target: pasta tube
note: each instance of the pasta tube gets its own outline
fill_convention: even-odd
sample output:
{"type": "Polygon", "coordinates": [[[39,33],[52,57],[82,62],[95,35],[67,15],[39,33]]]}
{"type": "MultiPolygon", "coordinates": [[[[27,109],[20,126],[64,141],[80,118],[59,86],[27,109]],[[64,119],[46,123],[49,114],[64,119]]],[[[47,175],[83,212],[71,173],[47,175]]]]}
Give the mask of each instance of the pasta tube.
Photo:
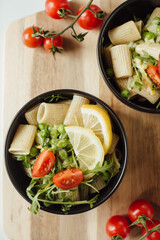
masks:
{"type": "Polygon", "coordinates": [[[113,29],[108,31],[108,35],[111,42],[111,43],[115,45],[120,44],[125,44],[136,41],[137,40],[141,39],[141,35],[134,21],[129,21],[113,29]]]}
{"type": "Polygon", "coordinates": [[[110,49],[114,46],[111,44],[109,46],[105,47],[104,48],[105,61],[106,61],[108,67],[112,67],[112,62],[110,49]]]}
{"type": "Polygon", "coordinates": [[[57,125],[63,123],[64,120],[70,105],[69,104],[57,103],[43,103],[45,102],[41,103],[38,109],[37,115],[37,119],[38,123],[45,123],[53,125],[57,125]]]}
{"type": "Polygon", "coordinates": [[[88,199],[89,191],[89,186],[87,186],[83,184],[83,189],[80,190],[80,199],[83,200],[87,200],[88,199]]]}
{"type": "Polygon", "coordinates": [[[117,134],[113,133],[112,136],[112,143],[110,149],[109,148],[108,154],[114,153],[113,152],[115,149],[117,145],[119,140],[119,136],[117,134]]]}
{"type": "Polygon", "coordinates": [[[35,138],[37,127],[32,125],[26,125],[21,124],[18,128],[12,142],[10,147],[9,150],[10,153],[15,154],[28,155],[33,144],[35,138]]]}
{"type": "MultiPolygon", "coordinates": [[[[65,196],[66,198],[70,198],[72,202],[73,201],[79,201],[80,200],[80,196],[78,187],[77,187],[73,189],[65,192],[65,196]]],[[[58,197],[59,199],[64,198],[64,195],[62,195],[62,193],[58,193],[58,197]]],[[[63,193],[64,194],[64,191],[63,193]]]]}
{"type": "Polygon", "coordinates": [[[136,22],[135,23],[137,28],[140,33],[141,34],[143,23],[143,21],[141,20],[136,22]]]}
{"type": "Polygon", "coordinates": [[[145,29],[146,29],[150,22],[156,17],[160,17],[160,7],[156,7],[158,8],[155,8],[147,22],[146,27],[145,25],[145,29]]]}
{"type": "Polygon", "coordinates": [[[27,121],[30,125],[37,125],[38,121],[37,123],[37,115],[39,104],[38,105],[32,108],[25,113],[25,117],[27,121]]]}
{"type": "MultiPolygon", "coordinates": [[[[123,78],[125,79],[115,79],[115,81],[117,85],[121,91],[127,89],[128,89],[128,78],[123,78]]],[[[129,98],[130,98],[134,96],[138,94],[136,94],[131,90],[130,89],[130,94],[129,98]]]]}
{"type": "Polygon", "coordinates": [[[155,43],[145,42],[147,43],[142,43],[136,46],[136,49],[135,49],[138,54],[143,55],[143,51],[147,52],[148,54],[157,60],[159,60],[160,54],[160,45],[159,43],[155,43]]]}
{"type": "Polygon", "coordinates": [[[118,149],[115,149],[112,155],[112,156],[114,163],[114,170],[113,175],[115,176],[119,171],[120,167],[120,163],[119,163],[121,155],[120,157],[119,155],[119,158],[117,157],[116,152],[117,150],[119,154],[120,153],[118,149]]]}
{"type": "MultiPolygon", "coordinates": [[[[140,91],[138,86],[134,85],[133,89],[131,90],[135,93],[147,99],[150,103],[155,104],[158,100],[160,97],[160,92],[156,90],[152,90],[151,92],[150,86],[149,88],[148,84],[143,84],[141,91],[140,91]],[[149,93],[152,92],[152,94],[149,93]]],[[[133,78],[129,78],[128,83],[128,89],[131,89],[131,86],[133,78]]]]}
{"type": "MultiPolygon", "coordinates": [[[[102,189],[107,186],[107,183],[103,180],[101,176],[97,176],[97,178],[95,178],[93,182],[90,184],[98,190],[98,191],[102,189]]],[[[95,189],[91,188],[90,191],[90,193],[95,193],[96,192],[95,189]]]]}
{"type": "Polygon", "coordinates": [[[84,104],[89,104],[89,100],[81,96],[75,95],[74,95],[66,116],[63,123],[65,124],[63,125],[77,126],[75,125],[82,126],[83,126],[83,121],[81,111],[81,106],[84,104]]]}
{"type": "Polygon", "coordinates": [[[114,73],[116,78],[125,78],[131,76],[132,76],[132,72],[131,57],[130,53],[129,46],[125,44],[121,45],[119,45],[115,46],[110,49],[111,53],[111,55],[113,66],[114,73]]]}

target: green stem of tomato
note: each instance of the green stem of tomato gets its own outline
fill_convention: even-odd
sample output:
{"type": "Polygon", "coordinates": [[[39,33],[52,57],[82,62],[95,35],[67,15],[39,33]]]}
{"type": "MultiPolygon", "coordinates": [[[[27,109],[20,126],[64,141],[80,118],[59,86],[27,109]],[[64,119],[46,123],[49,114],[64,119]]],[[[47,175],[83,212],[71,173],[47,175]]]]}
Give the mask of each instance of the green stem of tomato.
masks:
{"type": "Polygon", "coordinates": [[[82,14],[88,9],[90,9],[90,5],[92,4],[93,0],[90,0],[84,9],[76,16],[74,21],[68,26],[63,30],[55,35],[50,37],[52,38],[52,39],[62,34],[70,28],[73,29],[74,24],[75,24],[82,14]]]}
{"type": "Polygon", "coordinates": [[[139,240],[141,240],[148,236],[150,234],[155,231],[159,231],[160,225],[159,223],[158,225],[157,225],[147,232],[146,233],[146,234],[142,236],[139,240]]]}

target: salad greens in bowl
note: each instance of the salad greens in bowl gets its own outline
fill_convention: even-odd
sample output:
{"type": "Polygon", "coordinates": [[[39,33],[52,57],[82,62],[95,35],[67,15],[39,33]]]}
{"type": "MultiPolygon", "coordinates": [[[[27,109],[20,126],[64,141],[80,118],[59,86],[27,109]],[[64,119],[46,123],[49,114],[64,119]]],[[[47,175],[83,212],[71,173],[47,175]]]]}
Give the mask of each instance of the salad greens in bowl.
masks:
{"type": "Polygon", "coordinates": [[[119,119],[109,106],[99,99],[87,93],[75,90],[69,90],[66,89],[47,92],[36,97],[27,103],[16,115],[11,124],[6,138],[5,149],[5,162],[7,171],[11,181],[16,189],[31,205],[29,209],[32,213],[37,214],[40,209],[51,213],[62,214],[75,214],[84,212],[98,206],[110,197],[119,185],[124,175],[127,163],[128,153],[128,146],[125,131],[119,119]]]}

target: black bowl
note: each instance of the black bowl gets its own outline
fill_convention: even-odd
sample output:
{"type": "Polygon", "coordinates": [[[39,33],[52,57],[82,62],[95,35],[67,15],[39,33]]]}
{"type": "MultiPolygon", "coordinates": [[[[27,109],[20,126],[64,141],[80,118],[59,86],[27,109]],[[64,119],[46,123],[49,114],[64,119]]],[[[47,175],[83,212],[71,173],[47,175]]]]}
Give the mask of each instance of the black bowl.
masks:
{"type": "MultiPolygon", "coordinates": [[[[113,123],[114,131],[116,133],[120,136],[119,146],[118,146],[122,154],[121,168],[118,174],[113,178],[112,178],[110,182],[106,188],[100,191],[100,195],[97,202],[95,203],[93,207],[96,207],[102,203],[110,197],[119,185],[124,175],[127,163],[128,155],[128,146],[125,131],[119,119],[116,115],[110,108],[109,106],[99,99],[87,93],[79,91],[73,90],[68,90],[56,90],[44,93],[36,97],[23,106],[14,118],[8,131],[5,144],[5,163],[8,174],[12,183],[16,189],[21,195],[26,200],[31,203],[30,199],[26,196],[26,189],[30,182],[30,178],[26,174],[21,163],[21,162],[14,160],[12,156],[8,151],[9,148],[17,128],[20,123],[27,123],[24,116],[25,112],[31,108],[39,103],[44,102],[48,102],[49,100],[47,97],[51,96],[52,94],[57,95],[66,96],[64,97],[72,98],[74,94],[77,94],[85,97],[89,99],[92,104],[98,103],[102,107],[107,110],[111,118],[113,123]]],[[[58,214],[75,214],[84,212],[90,210],[90,205],[82,205],[74,206],[67,212],[62,212],[60,205],[54,205],[49,207],[45,207],[42,203],[41,205],[41,209],[48,212],[58,214]]]]}
{"type": "Polygon", "coordinates": [[[130,107],[143,112],[154,113],[160,113],[160,109],[156,109],[156,104],[152,104],[147,101],[143,102],[139,102],[136,98],[131,100],[128,100],[124,98],[121,94],[119,89],[115,82],[108,79],[106,74],[106,70],[107,66],[104,59],[103,52],[103,46],[109,45],[110,41],[108,37],[108,30],[112,29],[130,20],[134,20],[134,17],[141,18],[139,19],[144,19],[148,13],[151,13],[156,7],[160,7],[160,1],[158,0],[128,0],[115,9],[111,14],[106,20],[104,23],[98,39],[97,50],[97,54],[99,67],[104,80],[110,89],[115,95],[119,100],[130,107]]]}

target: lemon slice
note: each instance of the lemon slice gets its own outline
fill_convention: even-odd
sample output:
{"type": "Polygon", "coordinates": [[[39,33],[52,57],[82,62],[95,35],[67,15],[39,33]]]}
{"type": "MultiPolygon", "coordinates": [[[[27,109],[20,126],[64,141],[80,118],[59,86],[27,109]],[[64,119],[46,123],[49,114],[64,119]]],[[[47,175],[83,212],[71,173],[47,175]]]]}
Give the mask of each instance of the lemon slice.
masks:
{"type": "Polygon", "coordinates": [[[67,126],[69,127],[65,127],[65,129],[69,137],[70,141],[72,145],[78,160],[80,164],[80,167],[82,170],[83,171],[87,169],[92,170],[96,165],[99,161],[99,165],[102,166],[104,159],[104,152],[103,147],[100,140],[99,139],[94,133],[92,130],[77,126],[67,126]]]}
{"type": "Polygon", "coordinates": [[[104,149],[104,153],[107,154],[112,142],[112,130],[110,118],[108,114],[104,109],[97,105],[94,105],[86,104],[81,106],[81,112],[82,114],[84,127],[87,128],[92,129],[96,135],[100,140],[102,144],[104,149]]]}

